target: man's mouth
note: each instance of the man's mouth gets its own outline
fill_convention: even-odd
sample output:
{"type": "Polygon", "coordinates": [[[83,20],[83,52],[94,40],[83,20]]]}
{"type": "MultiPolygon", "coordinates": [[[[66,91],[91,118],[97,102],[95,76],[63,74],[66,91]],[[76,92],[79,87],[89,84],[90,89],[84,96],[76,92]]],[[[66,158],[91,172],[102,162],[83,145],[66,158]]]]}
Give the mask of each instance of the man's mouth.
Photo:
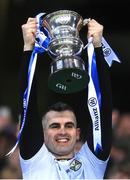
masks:
{"type": "Polygon", "coordinates": [[[69,141],[69,138],[60,138],[56,139],[57,142],[61,142],[62,143],[63,142],[64,143],[69,141]]]}

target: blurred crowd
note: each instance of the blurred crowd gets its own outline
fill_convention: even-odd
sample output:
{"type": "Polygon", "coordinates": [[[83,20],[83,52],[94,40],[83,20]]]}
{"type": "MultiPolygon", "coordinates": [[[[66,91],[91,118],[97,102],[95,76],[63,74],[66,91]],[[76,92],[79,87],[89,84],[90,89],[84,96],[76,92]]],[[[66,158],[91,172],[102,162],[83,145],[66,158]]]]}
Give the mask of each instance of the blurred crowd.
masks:
{"type": "MultiPolygon", "coordinates": [[[[106,172],[104,179],[130,179],[130,126],[130,112],[121,113],[118,109],[113,109],[112,118],[113,137],[112,138],[112,147],[111,151],[110,158],[106,172]]],[[[17,136],[19,129],[19,124],[18,117],[13,115],[13,113],[10,107],[6,106],[0,106],[0,179],[22,179],[22,177],[20,165],[18,155],[19,157],[19,148],[17,147],[15,151],[10,156],[6,156],[7,154],[15,144],[17,136]]],[[[76,147],[75,146],[75,151],[79,150],[83,142],[79,141],[78,140],[76,147]]]]}
{"type": "Polygon", "coordinates": [[[108,166],[106,173],[106,178],[109,179],[130,179],[130,112],[125,112],[121,113],[118,109],[113,109],[112,118],[113,135],[112,140],[112,146],[109,163],[108,166]]]}
{"type": "Polygon", "coordinates": [[[19,160],[18,155],[19,157],[19,148],[17,147],[15,151],[9,156],[7,156],[7,153],[11,150],[14,145],[16,141],[19,128],[18,118],[13,111],[9,106],[2,105],[1,107],[0,105],[0,179],[22,179],[22,177],[19,160]]]}

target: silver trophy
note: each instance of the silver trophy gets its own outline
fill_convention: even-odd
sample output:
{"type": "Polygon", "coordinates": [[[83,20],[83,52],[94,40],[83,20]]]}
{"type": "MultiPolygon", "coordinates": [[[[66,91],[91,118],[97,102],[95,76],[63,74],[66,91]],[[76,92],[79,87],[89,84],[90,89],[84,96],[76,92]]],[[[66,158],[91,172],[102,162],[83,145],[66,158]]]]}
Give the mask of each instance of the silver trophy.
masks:
{"type": "Polygon", "coordinates": [[[87,85],[89,80],[89,77],[87,72],[85,68],[85,64],[83,60],[82,60],[80,56],[82,51],[84,47],[83,43],[79,36],[79,32],[83,26],[83,18],[77,13],[73,11],[67,10],[61,10],[49,14],[43,18],[42,25],[46,30],[49,34],[50,40],[48,47],[48,53],[53,61],[50,65],[51,72],[48,80],[48,84],[49,88],[58,93],[63,93],[65,94],[77,92],[84,89],[87,85]]]}

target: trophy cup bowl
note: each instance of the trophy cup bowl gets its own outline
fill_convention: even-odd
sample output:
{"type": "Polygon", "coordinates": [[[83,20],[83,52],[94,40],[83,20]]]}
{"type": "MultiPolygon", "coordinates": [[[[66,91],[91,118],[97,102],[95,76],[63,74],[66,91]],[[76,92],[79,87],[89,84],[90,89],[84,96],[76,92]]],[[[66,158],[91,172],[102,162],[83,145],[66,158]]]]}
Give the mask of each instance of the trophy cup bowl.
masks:
{"type": "Polygon", "coordinates": [[[67,10],[61,10],[49,14],[43,18],[42,25],[47,32],[50,39],[50,40],[47,51],[53,61],[50,65],[51,72],[49,77],[48,80],[48,84],[49,88],[58,93],[68,94],[71,93],[77,92],[83,89],[87,86],[89,79],[88,73],[87,72],[85,68],[85,64],[83,60],[82,60],[80,56],[82,52],[84,46],[82,41],[79,36],[79,32],[80,30],[83,26],[83,18],[77,13],[73,11],[67,10]]]}

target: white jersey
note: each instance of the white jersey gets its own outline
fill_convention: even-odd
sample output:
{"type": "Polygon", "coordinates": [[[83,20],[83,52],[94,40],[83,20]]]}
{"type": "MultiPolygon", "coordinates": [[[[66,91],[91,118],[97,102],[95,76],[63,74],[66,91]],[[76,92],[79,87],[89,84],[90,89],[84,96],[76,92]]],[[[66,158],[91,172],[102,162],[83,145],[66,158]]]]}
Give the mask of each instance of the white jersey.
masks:
{"type": "Polygon", "coordinates": [[[74,158],[70,160],[59,161],[55,159],[55,158],[48,150],[44,144],[38,152],[31,159],[25,160],[20,156],[20,161],[23,175],[23,179],[27,179],[34,180],[32,179],[41,180],[67,180],[74,179],[72,180],[85,179],[103,179],[107,163],[108,160],[104,161],[98,159],[90,150],[87,144],[88,143],[85,143],[79,152],[75,154],[74,158]]]}

